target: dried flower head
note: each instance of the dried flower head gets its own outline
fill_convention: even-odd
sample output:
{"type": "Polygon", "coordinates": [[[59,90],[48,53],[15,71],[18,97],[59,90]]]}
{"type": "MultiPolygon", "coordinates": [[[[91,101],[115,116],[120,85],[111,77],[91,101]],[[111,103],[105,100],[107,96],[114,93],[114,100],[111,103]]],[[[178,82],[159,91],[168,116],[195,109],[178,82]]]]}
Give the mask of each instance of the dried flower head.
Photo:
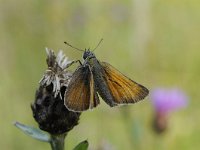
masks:
{"type": "Polygon", "coordinates": [[[52,134],[62,134],[67,132],[72,129],[72,128],[78,124],[80,113],[69,111],[64,105],[63,97],[68,85],[70,79],[72,75],[69,71],[65,70],[74,61],[68,61],[62,51],[59,52],[57,56],[56,57],[53,51],[53,50],[46,49],[47,53],[47,62],[48,68],[45,72],[42,79],[40,81],[40,85],[37,91],[36,90],[35,100],[33,104],[31,106],[33,112],[33,116],[38,123],[40,128],[41,129],[46,131],[52,134]]]}
{"type": "Polygon", "coordinates": [[[69,61],[67,57],[66,58],[61,49],[56,57],[53,51],[47,48],[46,47],[47,56],[46,63],[47,61],[48,68],[44,74],[41,80],[40,81],[40,85],[43,86],[48,86],[51,84],[53,84],[53,92],[56,94],[54,95],[55,97],[60,93],[61,87],[62,86],[67,86],[71,77],[71,73],[65,70],[69,66],[70,66],[73,61],[69,61]]]}

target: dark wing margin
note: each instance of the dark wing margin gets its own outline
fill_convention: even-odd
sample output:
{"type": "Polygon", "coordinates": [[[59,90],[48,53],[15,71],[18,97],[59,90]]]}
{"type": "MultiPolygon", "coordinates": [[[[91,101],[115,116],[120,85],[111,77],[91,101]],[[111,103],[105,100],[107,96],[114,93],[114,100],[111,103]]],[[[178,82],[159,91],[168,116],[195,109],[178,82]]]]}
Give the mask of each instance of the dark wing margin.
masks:
{"type": "Polygon", "coordinates": [[[135,103],[143,99],[148,95],[149,91],[148,89],[132,80],[127,77],[120,72],[109,64],[105,62],[100,62],[101,65],[104,71],[104,79],[111,94],[112,94],[113,100],[116,104],[122,104],[135,103]]]}
{"type": "Polygon", "coordinates": [[[88,109],[91,109],[95,107],[99,104],[99,99],[97,94],[95,91],[93,76],[91,71],[90,70],[89,66],[80,66],[73,74],[69,84],[65,93],[64,99],[64,103],[67,108],[72,111],[79,112],[84,111],[88,109]]]}

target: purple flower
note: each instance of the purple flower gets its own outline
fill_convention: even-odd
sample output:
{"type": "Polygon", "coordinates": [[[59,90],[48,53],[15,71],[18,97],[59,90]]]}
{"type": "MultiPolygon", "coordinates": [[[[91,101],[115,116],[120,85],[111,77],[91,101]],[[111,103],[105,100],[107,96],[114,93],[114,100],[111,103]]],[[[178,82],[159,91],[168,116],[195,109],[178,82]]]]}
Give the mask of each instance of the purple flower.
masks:
{"type": "Polygon", "coordinates": [[[186,94],[182,91],[176,88],[172,89],[156,88],[158,89],[153,90],[151,95],[151,99],[156,111],[159,112],[167,112],[165,113],[171,112],[178,109],[186,107],[188,102],[186,94]]]}
{"type": "Polygon", "coordinates": [[[155,114],[153,122],[153,127],[156,132],[157,133],[161,133],[167,129],[168,125],[168,114],[173,111],[186,107],[188,102],[188,99],[185,93],[179,89],[176,88],[172,89],[157,88],[151,92],[151,100],[153,105],[155,109],[155,114]]]}

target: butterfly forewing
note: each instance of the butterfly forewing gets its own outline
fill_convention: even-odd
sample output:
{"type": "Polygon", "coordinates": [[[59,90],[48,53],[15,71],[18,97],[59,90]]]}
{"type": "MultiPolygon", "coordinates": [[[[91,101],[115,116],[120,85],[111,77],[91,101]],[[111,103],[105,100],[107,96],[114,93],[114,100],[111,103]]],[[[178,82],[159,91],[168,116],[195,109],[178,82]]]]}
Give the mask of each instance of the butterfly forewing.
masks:
{"type": "Polygon", "coordinates": [[[127,77],[121,73],[116,69],[109,64],[105,62],[100,62],[101,65],[104,71],[104,76],[105,82],[106,82],[110,92],[112,94],[114,102],[118,104],[133,103],[138,102],[138,101],[143,99],[148,95],[149,91],[143,86],[135,82],[127,77]]]}
{"type": "Polygon", "coordinates": [[[75,71],[69,84],[66,92],[64,101],[65,105],[69,110],[76,111],[82,111],[86,110],[90,108],[96,107],[99,103],[98,95],[96,93],[94,87],[94,83],[93,76],[89,68],[89,66],[81,66],[75,71]]]}

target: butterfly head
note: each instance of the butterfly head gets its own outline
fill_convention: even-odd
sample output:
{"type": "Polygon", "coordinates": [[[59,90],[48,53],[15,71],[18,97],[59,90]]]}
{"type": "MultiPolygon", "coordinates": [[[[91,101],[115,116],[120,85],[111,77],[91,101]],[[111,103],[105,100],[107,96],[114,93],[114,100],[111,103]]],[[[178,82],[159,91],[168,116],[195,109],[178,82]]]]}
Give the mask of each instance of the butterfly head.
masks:
{"type": "Polygon", "coordinates": [[[91,49],[85,49],[84,53],[83,54],[83,59],[85,60],[86,59],[90,59],[95,57],[94,53],[91,51],[89,50],[91,49]]]}

